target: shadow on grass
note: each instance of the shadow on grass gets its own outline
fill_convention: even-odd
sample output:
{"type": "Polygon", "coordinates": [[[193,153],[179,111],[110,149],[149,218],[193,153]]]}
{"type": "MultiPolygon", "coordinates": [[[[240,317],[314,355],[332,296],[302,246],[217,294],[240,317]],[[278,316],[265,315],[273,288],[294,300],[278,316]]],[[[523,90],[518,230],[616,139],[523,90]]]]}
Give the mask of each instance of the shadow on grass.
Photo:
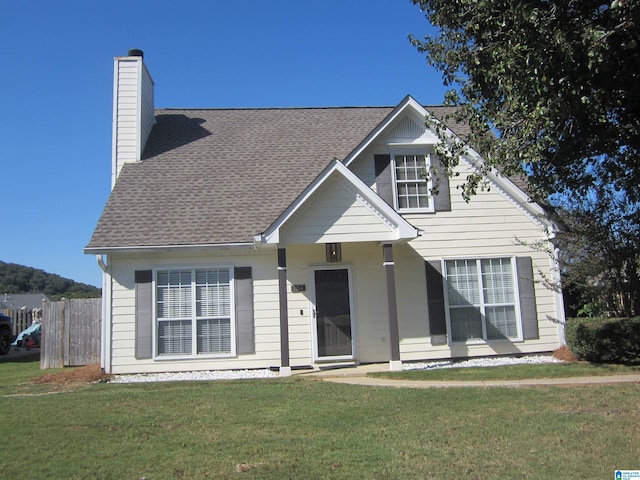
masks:
{"type": "Polygon", "coordinates": [[[0,356],[0,364],[7,363],[29,363],[40,360],[40,351],[39,350],[35,351],[12,351],[8,354],[4,356],[0,356]]]}

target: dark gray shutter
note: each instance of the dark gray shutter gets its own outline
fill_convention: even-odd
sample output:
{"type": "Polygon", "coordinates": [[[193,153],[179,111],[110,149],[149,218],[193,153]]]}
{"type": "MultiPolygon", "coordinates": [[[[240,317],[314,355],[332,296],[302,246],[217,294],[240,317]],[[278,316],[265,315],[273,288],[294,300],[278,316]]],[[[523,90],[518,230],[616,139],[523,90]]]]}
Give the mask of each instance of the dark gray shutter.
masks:
{"type": "Polygon", "coordinates": [[[434,209],[436,212],[443,211],[451,211],[450,187],[449,182],[449,177],[440,159],[437,155],[433,154],[431,157],[432,166],[436,169],[435,180],[437,182],[438,194],[434,196],[434,209]]]}
{"type": "Polygon", "coordinates": [[[539,334],[535,290],[532,257],[516,257],[516,266],[519,295],[523,334],[523,340],[539,339],[539,334]]]}
{"type": "Polygon", "coordinates": [[[135,271],[135,359],[147,359],[152,358],[153,350],[153,340],[152,336],[153,326],[152,283],[152,270],[145,270],[143,271],[135,271]]]}
{"type": "Polygon", "coordinates": [[[393,195],[392,176],[390,160],[390,154],[380,154],[378,155],[374,155],[374,162],[376,181],[377,194],[390,205],[393,206],[393,195]]]}
{"type": "Polygon", "coordinates": [[[242,354],[255,353],[255,328],[254,317],[253,294],[252,267],[237,267],[234,269],[236,312],[236,332],[237,354],[242,354]]]}
{"type": "Polygon", "coordinates": [[[432,345],[443,345],[447,343],[446,317],[445,313],[444,284],[441,269],[441,262],[439,261],[425,261],[428,309],[430,334],[432,345]]]}

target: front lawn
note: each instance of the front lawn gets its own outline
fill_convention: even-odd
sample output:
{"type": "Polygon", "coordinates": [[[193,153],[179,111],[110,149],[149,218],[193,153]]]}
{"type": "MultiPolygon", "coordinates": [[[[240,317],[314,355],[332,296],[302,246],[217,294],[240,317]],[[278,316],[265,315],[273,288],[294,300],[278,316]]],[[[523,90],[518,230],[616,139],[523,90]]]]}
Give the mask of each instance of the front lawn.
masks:
{"type": "Polygon", "coordinates": [[[567,362],[563,363],[529,364],[488,367],[453,368],[440,368],[425,370],[408,370],[400,372],[390,372],[390,371],[370,373],[370,376],[400,380],[472,381],[512,380],[579,377],[594,376],[636,374],[640,372],[640,367],[630,367],[619,365],[594,364],[587,362],[567,362]]]}
{"type": "Polygon", "coordinates": [[[0,363],[0,398],[3,478],[40,479],[204,479],[208,478],[239,479],[423,479],[462,478],[488,480],[510,478],[538,479],[567,478],[593,479],[612,478],[615,469],[637,469],[640,438],[640,388],[635,384],[577,387],[428,389],[424,390],[367,387],[334,384],[311,378],[141,384],[71,384],[65,386],[3,380],[7,364],[0,363]]]}

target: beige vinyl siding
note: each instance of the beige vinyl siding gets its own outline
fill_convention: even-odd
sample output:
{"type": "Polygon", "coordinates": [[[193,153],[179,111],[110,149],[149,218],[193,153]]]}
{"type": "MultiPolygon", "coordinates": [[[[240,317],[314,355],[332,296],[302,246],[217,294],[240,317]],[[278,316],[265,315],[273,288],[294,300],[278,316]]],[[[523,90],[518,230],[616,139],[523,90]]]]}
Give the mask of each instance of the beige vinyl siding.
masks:
{"type": "Polygon", "coordinates": [[[273,250],[240,255],[228,252],[211,256],[197,256],[183,257],[164,255],[141,257],[116,257],[111,259],[112,283],[112,323],[111,327],[112,345],[111,373],[144,373],[195,370],[215,370],[270,367],[280,365],[278,287],[274,272],[276,272],[276,258],[273,250]],[[146,270],[160,268],[199,266],[217,266],[215,265],[251,266],[254,285],[254,303],[255,315],[256,353],[224,358],[198,358],[162,360],[135,360],[135,295],[134,270],[146,270]]]}
{"type": "Polygon", "coordinates": [[[312,365],[312,313],[310,300],[311,296],[311,280],[309,266],[325,263],[325,248],[323,244],[317,245],[294,245],[287,247],[287,280],[290,352],[292,366],[312,365]],[[292,285],[305,285],[305,292],[292,292],[292,285]]]}
{"type": "MultiPolygon", "coordinates": [[[[456,343],[436,347],[431,345],[428,336],[422,337],[415,333],[419,331],[417,322],[423,322],[419,317],[400,315],[401,356],[403,360],[413,360],[503,354],[531,353],[555,350],[559,346],[558,327],[550,318],[556,317],[555,293],[543,286],[540,271],[548,278],[552,277],[552,263],[548,255],[522,245],[517,241],[532,242],[547,239],[546,234],[541,224],[506,197],[495,185],[488,191],[480,192],[467,203],[463,200],[457,187],[470,171],[461,165],[460,176],[451,180],[451,212],[439,212],[433,215],[406,215],[407,220],[425,232],[421,237],[410,242],[411,248],[419,255],[429,260],[465,258],[532,256],[535,281],[535,290],[540,339],[519,342],[503,341],[480,342],[475,344],[456,343]]],[[[414,286],[417,279],[397,274],[398,305],[402,305],[411,301],[405,293],[414,286]]],[[[396,268],[410,268],[405,260],[396,268]]]]}
{"type": "Polygon", "coordinates": [[[375,174],[373,159],[375,148],[366,150],[364,154],[353,162],[348,168],[364,183],[375,191],[375,183],[376,179],[375,174]]]}
{"type": "Polygon", "coordinates": [[[296,213],[287,223],[281,233],[281,241],[285,244],[299,244],[345,242],[354,242],[372,240],[393,240],[395,233],[391,226],[387,224],[359,199],[355,191],[345,187],[342,182],[334,180],[329,182],[315,193],[309,201],[309,206],[296,213]]]}
{"type": "Polygon", "coordinates": [[[114,144],[114,176],[117,177],[124,163],[137,160],[137,119],[138,107],[137,103],[138,87],[138,60],[132,60],[116,59],[114,98],[115,107],[114,144]]]}
{"type": "Polygon", "coordinates": [[[155,122],[154,103],[154,83],[141,58],[116,58],[114,85],[114,134],[113,146],[114,152],[113,181],[115,181],[125,163],[139,161],[147,139],[155,122]]]}
{"type": "Polygon", "coordinates": [[[359,243],[343,246],[343,258],[353,266],[353,277],[356,322],[357,348],[358,360],[362,362],[382,362],[390,360],[389,326],[386,279],[383,265],[382,246],[374,243],[359,243]]]}

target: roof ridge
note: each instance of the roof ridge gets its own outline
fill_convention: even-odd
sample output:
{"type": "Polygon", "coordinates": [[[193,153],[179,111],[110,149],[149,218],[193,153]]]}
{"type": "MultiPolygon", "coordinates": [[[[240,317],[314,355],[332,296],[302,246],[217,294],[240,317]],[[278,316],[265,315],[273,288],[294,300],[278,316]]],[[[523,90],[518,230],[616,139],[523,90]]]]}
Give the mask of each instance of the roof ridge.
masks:
{"type": "Polygon", "coordinates": [[[239,111],[274,110],[321,110],[344,109],[384,109],[395,108],[392,106],[298,106],[294,107],[215,107],[211,108],[195,107],[167,107],[163,108],[157,107],[154,110],[171,111],[239,111]]]}

